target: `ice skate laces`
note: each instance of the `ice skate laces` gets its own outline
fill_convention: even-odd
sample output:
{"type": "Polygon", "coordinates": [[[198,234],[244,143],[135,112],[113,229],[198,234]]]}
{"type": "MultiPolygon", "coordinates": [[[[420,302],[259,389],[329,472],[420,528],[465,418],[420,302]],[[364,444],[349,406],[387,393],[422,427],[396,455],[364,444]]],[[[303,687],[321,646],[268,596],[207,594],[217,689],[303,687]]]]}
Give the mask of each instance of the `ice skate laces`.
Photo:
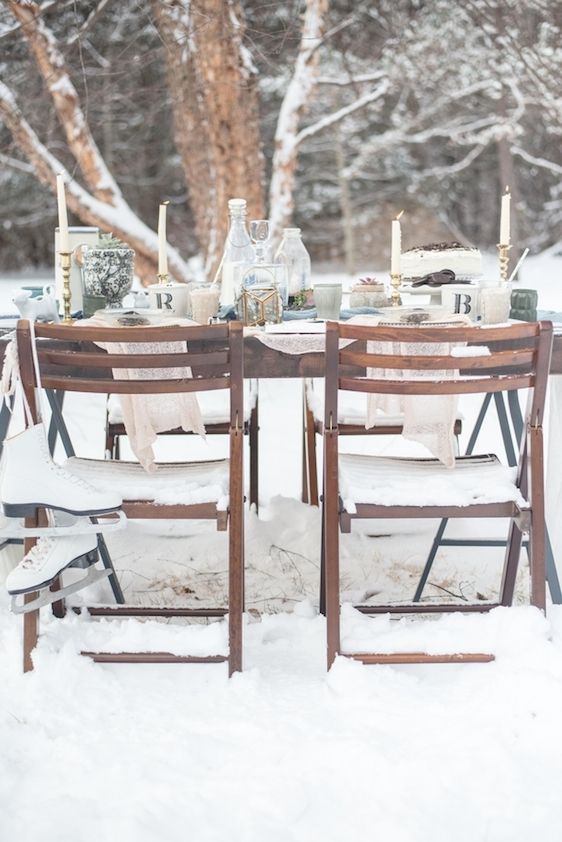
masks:
{"type": "Polygon", "coordinates": [[[51,461],[51,468],[57,476],[71,482],[79,487],[91,492],[97,490],[92,487],[92,485],[80,477],[70,472],[61,466],[57,465],[54,461],[51,461]]]}
{"type": "Polygon", "coordinates": [[[39,570],[42,566],[46,558],[53,548],[55,543],[55,539],[50,537],[41,538],[32,548],[22,561],[21,564],[21,568],[28,570],[39,570]]]}

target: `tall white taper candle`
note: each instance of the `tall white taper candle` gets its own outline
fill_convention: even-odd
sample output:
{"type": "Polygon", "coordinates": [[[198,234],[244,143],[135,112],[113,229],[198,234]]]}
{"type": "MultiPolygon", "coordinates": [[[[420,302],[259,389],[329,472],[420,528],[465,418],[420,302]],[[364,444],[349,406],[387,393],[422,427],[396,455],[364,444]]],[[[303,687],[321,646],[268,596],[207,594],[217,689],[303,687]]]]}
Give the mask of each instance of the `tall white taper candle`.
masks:
{"type": "Polygon", "coordinates": [[[503,195],[501,202],[500,231],[500,238],[499,243],[502,245],[510,245],[510,209],[511,195],[507,186],[506,191],[503,195]]]}
{"type": "Polygon", "coordinates": [[[158,255],[158,274],[167,275],[168,273],[167,251],[166,230],[166,216],[168,201],[160,203],[159,209],[158,232],[158,242],[159,246],[158,255]]]}
{"type": "Polygon", "coordinates": [[[59,221],[59,251],[68,253],[70,251],[67,213],[65,193],[64,177],[64,173],[59,173],[56,178],[57,190],[58,219],[59,221]]]}
{"type": "Polygon", "coordinates": [[[396,219],[392,220],[391,227],[391,274],[400,274],[401,254],[401,231],[400,218],[403,212],[402,210],[396,219]]]}

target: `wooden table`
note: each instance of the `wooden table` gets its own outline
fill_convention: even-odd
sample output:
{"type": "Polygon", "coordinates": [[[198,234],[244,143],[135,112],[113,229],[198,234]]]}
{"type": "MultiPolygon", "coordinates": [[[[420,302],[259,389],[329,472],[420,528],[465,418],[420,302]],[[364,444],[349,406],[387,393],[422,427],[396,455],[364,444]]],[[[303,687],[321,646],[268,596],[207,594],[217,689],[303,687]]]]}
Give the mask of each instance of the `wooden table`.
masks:
{"type": "MultiPolygon", "coordinates": [[[[322,353],[314,352],[302,354],[290,354],[269,348],[256,337],[251,335],[244,338],[244,376],[248,379],[299,378],[324,377],[324,357],[322,353]]],[[[550,370],[551,374],[562,374],[562,334],[554,336],[553,356],[550,370]]],[[[0,359],[3,359],[5,342],[12,329],[0,328],[0,359]]],[[[102,351],[92,344],[92,351],[102,351]]],[[[70,342],[68,348],[73,348],[70,342]]]]}

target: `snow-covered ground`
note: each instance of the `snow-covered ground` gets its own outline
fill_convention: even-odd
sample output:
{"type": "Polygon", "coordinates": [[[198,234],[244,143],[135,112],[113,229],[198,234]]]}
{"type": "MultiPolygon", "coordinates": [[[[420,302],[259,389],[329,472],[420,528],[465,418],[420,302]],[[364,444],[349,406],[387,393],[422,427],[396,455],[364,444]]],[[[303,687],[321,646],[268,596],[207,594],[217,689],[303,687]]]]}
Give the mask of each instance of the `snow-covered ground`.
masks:
{"type": "MultiPolygon", "coordinates": [[[[345,605],[344,624],[347,645],[459,650],[494,651],[498,659],[493,664],[466,666],[366,667],[342,659],[326,674],[324,621],[317,613],[320,513],[300,503],[301,385],[294,381],[261,381],[260,475],[262,506],[259,517],[248,512],[246,546],[248,615],[245,630],[245,672],[228,681],[225,666],[100,666],[78,656],[78,649],[142,645],[188,652],[225,646],[224,623],[201,625],[96,622],[73,617],[56,622],[45,611],[34,673],[21,676],[21,621],[0,608],[0,741],[1,839],[151,842],[155,840],[337,842],[357,834],[413,842],[513,842],[537,836],[558,842],[562,835],[558,791],[562,774],[562,607],[550,608],[547,620],[526,603],[525,569],[518,587],[518,607],[479,617],[447,617],[424,625],[367,619],[345,605]]],[[[205,602],[224,596],[226,537],[203,525],[135,524],[110,539],[110,548],[129,600],[151,604],[205,602]]],[[[365,522],[342,540],[343,585],[346,599],[398,600],[413,593],[436,524],[365,522]]],[[[501,571],[502,550],[441,550],[426,592],[428,601],[452,595],[493,599],[501,571]]],[[[76,396],[68,402],[70,431],[79,454],[102,456],[104,401],[76,396]]],[[[519,286],[539,288],[541,308],[562,310],[562,259],[549,254],[527,259],[519,286]]],[[[201,458],[224,453],[225,442],[161,441],[161,456],[201,458]]],[[[343,442],[346,449],[404,453],[407,445],[397,438],[343,442]]],[[[498,448],[497,422],[490,416],[482,436],[482,452],[498,448]]],[[[497,526],[452,526],[452,534],[500,534],[497,526]]],[[[463,405],[465,443],[479,405],[468,399],[463,405]]],[[[14,281],[0,281],[0,302],[4,308],[14,281]]],[[[1,554],[0,561],[8,569],[8,553],[1,554]]]]}

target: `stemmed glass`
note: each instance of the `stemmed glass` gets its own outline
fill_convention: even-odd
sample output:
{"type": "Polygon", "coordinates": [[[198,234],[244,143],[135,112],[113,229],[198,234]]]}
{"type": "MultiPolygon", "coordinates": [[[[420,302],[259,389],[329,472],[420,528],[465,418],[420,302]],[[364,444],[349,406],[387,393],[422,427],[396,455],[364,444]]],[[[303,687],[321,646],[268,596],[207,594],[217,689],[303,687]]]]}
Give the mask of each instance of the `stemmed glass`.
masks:
{"type": "Polygon", "coordinates": [[[250,220],[249,229],[250,237],[254,245],[257,263],[263,263],[267,262],[267,250],[270,233],[269,226],[269,220],[266,219],[250,220]]]}

